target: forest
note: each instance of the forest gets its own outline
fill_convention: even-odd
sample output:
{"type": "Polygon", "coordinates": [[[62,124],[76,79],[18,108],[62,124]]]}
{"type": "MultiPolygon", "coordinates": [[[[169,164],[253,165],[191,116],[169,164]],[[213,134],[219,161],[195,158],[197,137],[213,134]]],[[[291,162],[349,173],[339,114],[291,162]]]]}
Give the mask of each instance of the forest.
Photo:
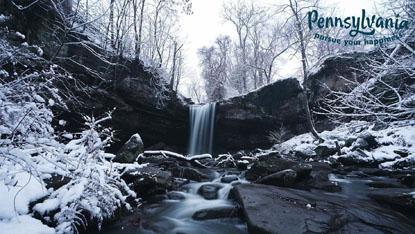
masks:
{"type": "Polygon", "coordinates": [[[212,0],[208,9],[205,0],[0,0],[0,234],[143,233],[208,233],[414,233],[415,227],[415,72],[415,2],[411,0],[370,0],[371,9],[351,4],[345,9],[342,1],[314,0],[212,0]],[[195,25],[208,32],[210,38],[188,27],[209,11],[217,11],[218,19],[201,18],[207,24],[195,25]],[[345,10],[354,10],[358,15],[348,15],[345,10]]]}

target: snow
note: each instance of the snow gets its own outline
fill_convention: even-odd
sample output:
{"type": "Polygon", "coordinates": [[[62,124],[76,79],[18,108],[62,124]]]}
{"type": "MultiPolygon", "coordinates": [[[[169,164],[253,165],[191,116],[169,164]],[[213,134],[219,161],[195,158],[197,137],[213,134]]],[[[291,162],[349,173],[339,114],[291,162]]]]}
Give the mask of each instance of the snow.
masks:
{"type": "Polygon", "coordinates": [[[4,220],[0,221],[0,227],[1,233],[8,234],[29,234],[27,233],[34,234],[54,234],[55,230],[45,225],[39,220],[35,219],[28,215],[19,215],[21,216],[11,218],[10,220],[4,220]]]}
{"type": "Polygon", "coordinates": [[[42,184],[33,176],[26,172],[22,171],[5,171],[6,167],[1,167],[0,170],[9,174],[14,173],[14,178],[17,182],[16,186],[5,185],[5,181],[0,181],[0,199],[1,203],[0,210],[0,219],[10,219],[16,216],[16,214],[27,214],[29,211],[29,203],[37,200],[41,198],[47,194],[47,191],[43,184],[42,184]]]}
{"type": "MultiPolygon", "coordinates": [[[[361,139],[370,135],[374,136],[379,146],[374,149],[366,150],[363,149],[360,151],[369,157],[362,157],[361,160],[370,161],[376,160],[374,161],[384,162],[379,166],[386,168],[392,167],[397,163],[408,162],[415,161],[415,120],[407,120],[393,122],[385,129],[377,130],[373,130],[375,124],[362,121],[353,121],[349,123],[343,124],[330,131],[325,131],[319,134],[326,141],[321,144],[314,140],[311,134],[307,133],[294,137],[279,145],[273,147],[284,153],[288,153],[297,151],[306,153],[308,155],[315,155],[314,148],[320,145],[331,147],[334,147],[336,140],[340,146],[344,146],[346,139],[357,139],[350,147],[342,147],[342,156],[350,156],[354,150],[354,147],[358,146],[364,139],[361,139]],[[394,151],[403,151],[407,152],[409,156],[403,158],[394,151]]],[[[336,158],[340,156],[334,155],[333,158],[336,158]]]]}
{"type": "Polygon", "coordinates": [[[0,14],[0,23],[3,23],[10,19],[10,16],[6,16],[2,14],[0,14]]]}
{"type": "Polygon", "coordinates": [[[10,76],[8,72],[6,70],[2,69],[1,71],[0,69],[0,76],[2,76],[6,78],[8,78],[10,76]]]}
{"type": "Polygon", "coordinates": [[[46,200],[42,203],[36,204],[33,209],[43,215],[44,214],[50,211],[52,211],[58,208],[59,208],[60,202],[58,199],[54,198],[52,199],[48,199],[46,200]]]}
{"type": "Polygon", "coordinates": [[[17,31],[16,34],[20,39],[24,40],[26,38],[25,35],[17,31]]]}

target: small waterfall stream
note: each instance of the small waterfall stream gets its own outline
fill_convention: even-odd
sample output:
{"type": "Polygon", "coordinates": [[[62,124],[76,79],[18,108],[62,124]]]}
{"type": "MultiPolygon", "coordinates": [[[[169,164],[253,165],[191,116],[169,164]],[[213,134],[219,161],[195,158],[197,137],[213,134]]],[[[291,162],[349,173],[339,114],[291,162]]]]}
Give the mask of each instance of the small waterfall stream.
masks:
{"type": "Polygon", "coordinates": [[[207,153],[212,153],[213,138],[215,113],[216,103],[209,103],[204,105],[192,105],[189,107],[190,119],[190,137],[188,155],[195,155],[207,153]]]}

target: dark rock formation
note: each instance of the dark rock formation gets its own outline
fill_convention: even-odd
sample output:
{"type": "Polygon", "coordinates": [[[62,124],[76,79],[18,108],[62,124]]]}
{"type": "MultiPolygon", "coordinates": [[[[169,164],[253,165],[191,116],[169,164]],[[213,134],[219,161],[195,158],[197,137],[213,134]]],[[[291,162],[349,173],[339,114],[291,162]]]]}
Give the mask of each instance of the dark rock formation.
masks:
{"type": "Polygon", "coordinates": [[[413,217],[415,214],[415,197],[413,189],[391,188],[379,188],[367,194],[370,198],[382,204],[382,205],[386,205],[396,209],[400,211],[409,212],[413,217]]]}
{"type": "Polygon", "coordinates": [[[393,233],[409,233],[413,232],[415,226],[411,220],[389,210],[377,207],[366,201],[351,200],[323,193],[312,193],[304,191],[257,184],[242,184],[235,187],[234,191],[237,200],[242,207],[246,222],[250,233],[261,233],[265,234],[284,233],[393,233]]]}
{"type": "Polygon", "coordinates": [[[302,90],[297,80],[293,78],[279,81],[243,96],[237,97],[218,103],[216,113],[215,142],[215,147],[217,151],[236,151],[241,149],[268,148],[273,144],[267,138],[268,132],[278,128],[282,125],[290,130],[291,134],[296,134],[303,133],[305,128],[305,122],[302,109],[301,100],[302,90]]]}
{"type": "Polygon", "coordinates": [[[198,220],[217,219],[224,218],[241,217],[241,213],[239,209],[236,207],[227,206],[223,207],[217,207],[208,209],[204,209],[196,212],[192,217],[193,219],[198,220]]]}
{"type": "Polygon", "coordinates": [[[280,171],[269,175],[262,178],[257,181],[257,183],[261,184],[278,186],[283,187],[293,187],[296,180],[297,174],[294,170],[290,169],[285,169],[287,170],[280,171]]]}
{"type": "Polygon", "coordinates": [[[295,171],[297,175],[295,176],[299,179],[303,179],[310,175],[312,169],[312,165],[292,160],[277,158],[269,158],[265,160],[261,160],[257,162],[247,171],[245,175],[246,179],[251,180],[256,180],[261,177],[262,177],[278,172],[288,169],[291,169],[295,171]]]}
{"type": "MultiPolygon", "coordinates": [[[[133,134],[138,132],[147,146],[152,146],[159,142],[163,142],[181,152],[185,152],[188,139],[188,110],[185,101],[165,84],[159,74],[155,70],[147,69],[141,62],[124,58],[120,56],[111,55],[98,45],[94,44],[87,35],[73,29],[69,34],[63,34],[61,14],[57,13],[50,1],[42,0],[24,10],[19,10],[9,1],[0,1],[0,13],[13,16],[6,26],[11,30],[19,31],[26,36],[25,41],[30,45],[37,45],[43,49],[43,58],[63,67],[66,71],[70,72],[76,83],[67,85],[72,95],[65,100],[69,110],[54,110],[57,119],[64,119],[67,123],[64,130],[76,132],[83,128],[82,114],[96,117],[115,109],[112,120],[105,123],[116,130],[115,141],[110,151],[116,152],[129,138],[133,134]],[[164,98],[159,98],[162,93],[164,98]]],[[[26,1],[16,0],[16,4],[27,5],[26,1]]],[[[44,69],[38,64],[34,64],[33,69],[44,69]]]]}
{"type": "Polygon", "coordinates": [[[144,152],[144,144],[139,134],[134,134],[121,148],[114,159],[115,162],[126,163],[132,163],[137,159],[138,155],[144,152]]]}
{"type": "Polygon", "coordinates": [[[136,193],[140,198],[146,199],[151,198],[156,195],[162,195],[173,188],[173,177],[171,173],[167,171],[164,171],[154,167],[146,167],[133,171],[131,171],[123,176],[124,179],[136,193]]]}
{"type": "Polygon", "coordinates": [[[199,194],[205,198],[205,199],[209,200],[213,200],[218,198],[218,192],[222,187],[221,185],[215,184],[207,184],[203,185],[199,188],[198,193],[199,194]]]}

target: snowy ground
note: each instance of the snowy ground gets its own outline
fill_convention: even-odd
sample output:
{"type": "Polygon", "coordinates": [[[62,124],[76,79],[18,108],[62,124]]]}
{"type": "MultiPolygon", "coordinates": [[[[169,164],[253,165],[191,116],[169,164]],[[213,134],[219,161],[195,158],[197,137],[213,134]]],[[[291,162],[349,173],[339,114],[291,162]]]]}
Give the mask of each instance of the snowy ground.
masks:
{"type": "MultiPolygon", "coordinates": [[[[314,140],[310,133],[297,136],[283,143],[276,148],[285,153],[292,152],[301,152],[307,155],[316,155],[315,150],[317,146],[326,146],[334,149],[336,140],[341,148],[342,157],[346,157],[351,156],[353,152],[361,143],[362,138],[369,135],[375,137],[378,146],[372,149],[362,149],[365,155],[370,157],[361,157],[360,160],[376,162],[380,163],[379,167],[386,168],[391,168],[403,162],[410,164],[415,165],[415,120],[408,120],[391,123],[387,128],[379,130],[375,130],[375,124],[360,121],[356,121],[339,126],[332,131],[326,131],[321,133],[321,137],[325,138],[325,142],[321,144],[314,140]],[[352,142],[349,146],[345,143],[352,142]],[[407,155],[403,157],[399,153],[407,155]]],[[[338,155],[333,155],[332,158],[338,158],[338,155]]]]}

